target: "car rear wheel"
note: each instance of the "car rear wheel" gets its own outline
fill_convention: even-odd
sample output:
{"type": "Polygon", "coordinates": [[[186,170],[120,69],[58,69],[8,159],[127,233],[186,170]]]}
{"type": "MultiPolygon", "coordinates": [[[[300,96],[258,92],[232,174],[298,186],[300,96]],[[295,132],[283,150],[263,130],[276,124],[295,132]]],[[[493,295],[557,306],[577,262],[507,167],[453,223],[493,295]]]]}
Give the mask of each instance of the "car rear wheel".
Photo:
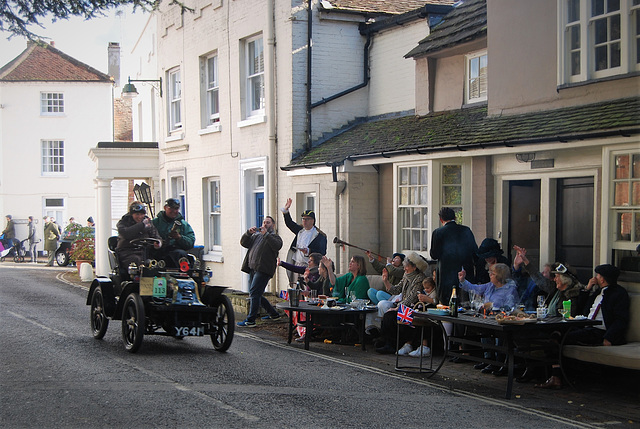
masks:
{"type": "Polygon", "coordinates": [[[211,328],[215,328],[215,333],[211,333],[211,341],[216,351],[223,352],[227,351],[232,343],[235,327],[235,320],[233,308],[231,302],[227,296],[221,295],[219,299],[218,310],[212,317],[211,328]]]}
{"type": "Polygon", "coordinates": [[[100,287],[96,287],[92,293],[90,321],[92,333],[95,339],[101,339],[105,336],[108,326],[109,321],[104,311],[104,298],[100,287]]]}
{"type": "Polygon", "coordinates": [[[69,263],[69,257],[65,251],[57,251],[55,255],[56,261],[59,266],[64,267],[62,266],[67,266],[69,263]]]}
{"type": "Polygon", "coordinates": [[[134,354],[140,347],[142,343],[145,327],[145,314],[144,305],[141,297],[136,293],[132,293],[127,296],[123,307],[122,320],[122,337],[124,344],[126,350],[134,354]]]}

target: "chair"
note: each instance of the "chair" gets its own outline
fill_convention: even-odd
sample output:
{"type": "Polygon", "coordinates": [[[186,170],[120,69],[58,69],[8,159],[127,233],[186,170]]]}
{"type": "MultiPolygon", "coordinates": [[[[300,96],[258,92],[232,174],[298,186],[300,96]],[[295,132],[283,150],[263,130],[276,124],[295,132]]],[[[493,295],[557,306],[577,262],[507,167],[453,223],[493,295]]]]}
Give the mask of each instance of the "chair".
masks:
{"type": "Polygon", "coordinates": [[[113,272],[117,272],[119,264],[118,265],[118,260],[117,256],[115,252],[117,246],[118,238],[117,236],[112,236],[108,238],[108,255],[109,263],[110,267],[113,272]]]}

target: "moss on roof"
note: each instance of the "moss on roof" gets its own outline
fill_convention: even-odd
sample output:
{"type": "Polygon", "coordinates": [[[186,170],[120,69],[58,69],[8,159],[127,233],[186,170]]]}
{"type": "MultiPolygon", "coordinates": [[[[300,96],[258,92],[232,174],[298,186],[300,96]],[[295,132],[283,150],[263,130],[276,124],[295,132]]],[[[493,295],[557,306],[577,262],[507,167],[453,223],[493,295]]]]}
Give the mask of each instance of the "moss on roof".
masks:
{"type": "Polygon", "coordinates": [[[487,106],[433,113],[422,117],[410,116],[362,123],[322,143],[296,158],[285,169],[316,165],[342,164],[344,160],[362,157],[386,157],[407,152],[426,153],[438,150],[460,150],[497,145],[526,144],[541,142],[570,140],[578,138],[593,138],[606,134],[634,134],[640,132],[640,97],[516,115],[487,116],[487,106]]]}

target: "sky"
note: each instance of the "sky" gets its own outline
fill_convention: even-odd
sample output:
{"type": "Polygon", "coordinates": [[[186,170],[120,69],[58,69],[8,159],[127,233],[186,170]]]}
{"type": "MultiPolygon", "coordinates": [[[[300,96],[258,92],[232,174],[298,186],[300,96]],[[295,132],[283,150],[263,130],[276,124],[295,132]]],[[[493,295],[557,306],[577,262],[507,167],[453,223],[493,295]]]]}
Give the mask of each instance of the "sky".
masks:
{"type": "MultiPolygon", "coordinates": [[[[108,66],[107,49],[109,42],[119,42],[121,47],[122,78],[126,78],[127,62],[128,57],[148,18],[148,14],[138,8],[134,14],[130,8],[108,11],[106,16],[85,21],[84,19],[75,17],[67,20],[60,20],[54,23],[43,18],[41,22],[46,28],[32,27],[31,31],[41,36],[48,37],[47,41],[54,40],[56,48],[76,59],[89,65],[106,74],[108,66]]],[[[10,33],[0,31],[0,68],[20,54],[26,47],[27,41],[24,37],[15,36],[8,40],[10,33]]]]}

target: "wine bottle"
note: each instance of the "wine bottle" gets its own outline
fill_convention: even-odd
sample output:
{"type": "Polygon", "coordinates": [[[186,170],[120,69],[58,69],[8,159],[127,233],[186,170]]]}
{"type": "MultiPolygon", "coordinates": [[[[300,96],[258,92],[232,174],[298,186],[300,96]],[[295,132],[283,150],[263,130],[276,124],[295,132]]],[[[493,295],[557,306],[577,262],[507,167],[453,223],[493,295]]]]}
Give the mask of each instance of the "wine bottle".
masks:
{"type": "Polygon", "coordinates": [[[457,317],[458,315],[458,303],[456,291],[456,286],[454,285],[453,284],[451,297],[449,303],[449,310],[452,317],[457,317]]]}

